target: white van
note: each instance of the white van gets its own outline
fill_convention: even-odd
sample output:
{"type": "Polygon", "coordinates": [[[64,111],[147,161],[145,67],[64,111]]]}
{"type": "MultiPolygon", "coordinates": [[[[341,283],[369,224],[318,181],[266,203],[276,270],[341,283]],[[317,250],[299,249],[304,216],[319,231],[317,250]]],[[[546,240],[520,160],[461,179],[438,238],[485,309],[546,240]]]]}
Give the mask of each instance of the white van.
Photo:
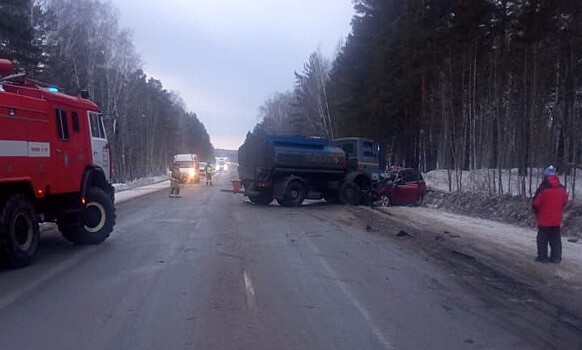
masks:
{"type": "Polygon", "coordinates": [[[182,181],[186,183],[200,183],[200,177],[198,156],[195,154],[178,154],[174,156],[174,164],[178,166],[180,170],[182,181]]]}

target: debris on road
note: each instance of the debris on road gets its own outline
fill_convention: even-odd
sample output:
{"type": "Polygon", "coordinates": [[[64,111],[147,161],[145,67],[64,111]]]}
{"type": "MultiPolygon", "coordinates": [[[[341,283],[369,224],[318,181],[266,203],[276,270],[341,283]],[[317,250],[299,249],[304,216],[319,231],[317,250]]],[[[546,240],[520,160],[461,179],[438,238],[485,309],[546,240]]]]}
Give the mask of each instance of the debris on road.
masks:
{"type": "Polygon", "coordinates": [[[457,250],[453,250],[450,252],[454,254],[470,260],[475,260],[475,257],[466,253],[461,252],[457,250]]]}
{"type": "Polygon", "coordinates": [[[415,237],[415,235],[404,230],[401,230],[395,235],[399,237],[407,236],[413,238],[415,237]]]}

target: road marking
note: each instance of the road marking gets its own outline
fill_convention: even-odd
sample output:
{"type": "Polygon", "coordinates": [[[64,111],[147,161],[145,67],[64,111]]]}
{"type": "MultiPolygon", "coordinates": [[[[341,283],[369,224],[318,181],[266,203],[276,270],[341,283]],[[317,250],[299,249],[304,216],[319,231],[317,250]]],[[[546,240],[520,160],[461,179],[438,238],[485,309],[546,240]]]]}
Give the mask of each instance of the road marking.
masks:
{"type": "Polygon", "coordinates": [[[342,292],[346,297],[359,312],[367,323],[378,340],[386,350],[390,350],[394,349],[394,345],[390,341],[384,334],[374,321],[369,313],[347,286],[345,282],[341,281],[338,275],[324,259],[320,251],[311,240],[305,240],[316,254],[315,255],[318,259],[320,263],[332,279],[338,286],[342,292]]]}
{"type": "Polygon", "coordinates": [[[246,294],[247,304],[250,309],[254,308],[255,302],[255,292],[253,284],[246,270],[243,270],[243,276],[245,287],[246,294]]]}
{"type": "Polygon", "coordinates": [[[188,220],[180,219],[154,219],[153,222],[164,223],[186,223],[187,221],[188,220]]]}

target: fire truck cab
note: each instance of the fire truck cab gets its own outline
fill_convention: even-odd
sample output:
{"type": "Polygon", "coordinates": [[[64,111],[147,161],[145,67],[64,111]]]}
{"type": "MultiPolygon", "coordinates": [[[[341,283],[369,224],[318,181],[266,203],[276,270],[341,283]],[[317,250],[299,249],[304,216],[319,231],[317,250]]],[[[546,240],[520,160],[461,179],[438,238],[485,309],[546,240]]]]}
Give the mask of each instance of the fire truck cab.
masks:
{"type": "Polygon", "coordinates": [[[0,262],[12,267],[21,267],[31,263],[37,252],[39,241],[39,222],[56,221],[64,238],[76,244],[97,244],[109,237],[115,223],[114,190],[110,183],[112,168],[110,150],[102,118],[98,106],[89,100],[60,93],[51,88],[44,88],[29,80],[22,74],[11,74],[13,69],[10,61],[0,59],[0,86],[0,262]]]}

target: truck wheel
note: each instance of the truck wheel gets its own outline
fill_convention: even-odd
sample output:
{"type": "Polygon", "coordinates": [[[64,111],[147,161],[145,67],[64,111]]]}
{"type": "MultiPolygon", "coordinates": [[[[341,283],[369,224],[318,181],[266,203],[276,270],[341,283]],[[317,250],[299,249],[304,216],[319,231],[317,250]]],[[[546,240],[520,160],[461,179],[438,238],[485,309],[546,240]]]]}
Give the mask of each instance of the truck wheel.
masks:
{"type": "Polygon", "coordinates": [[[361,201],[361,189],[356,183],[352,182],[345,182],[340,187],[339,195],[341,203],[344,204],[359,205],[361,201]]]}
{"type": "Polygon", "coordinates": [[[288,183],[286,187],[284,197],[280,204],[286,207],[295,207],[301,205],[305,199],[306,195],[306,190],[304,184],[300,181],[295,180],[288,183]]]}
{"type": "Polygon", "coordinates": [[[250,196],[248,197],[251,202],[257,205],[266,206],[270,204],[272,202],[273,198],[265,195],[259,195],[255,196],[250,196]]]}
{"type": "Polygon", "coordinates": [[[115,224],[115,209],[111,197],[107,195],[104,191],[96,187],[91,187],[87,193],[87,203],[80,213],[71,215],[68,217],[62,217],[58,219],[59,228],[64,238],[73,243],[78,244],[97,244],[102,242],[109,237],[115,224]]]}
{"type": "Polygon", "coordinates": [[[0,258],[2,262],[13,268],[28,266],[33,260],[37,253],[39,242],[39,226],[37,221],[35,209],[27,198],[22,195],[15,195],[8,200],[2,210],[0,218],[0,258]]]}

